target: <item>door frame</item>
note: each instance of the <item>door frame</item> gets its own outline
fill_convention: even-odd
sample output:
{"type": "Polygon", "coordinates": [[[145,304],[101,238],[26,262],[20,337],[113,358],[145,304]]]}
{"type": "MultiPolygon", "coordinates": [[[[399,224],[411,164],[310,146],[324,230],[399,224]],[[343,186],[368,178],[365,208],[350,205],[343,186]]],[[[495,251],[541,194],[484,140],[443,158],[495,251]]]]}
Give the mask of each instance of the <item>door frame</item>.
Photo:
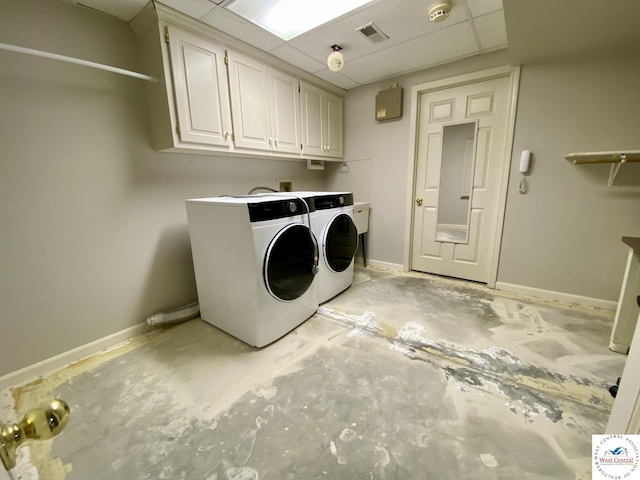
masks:
{"type": "Polygon", "coordinates": [[[424,93],[456,87],[504,77],[510,77],[508,98],[506,130],[498,196],[499,200],[497,209],[498,217],[495,229],[495,236],[496,240],[491,251],[489,278],[487,285],[491,288],[495,288],[497,277],[506,203],[507,189],[511,162],[520,74],[520,67],[503,66],[412,86],[411,97],[410,138],[405,219],[405,244],[404,249],[403,272],[411,271],[413,234],[414,230],[413,220],[414,216],[415,180],[417,165],[419,114],[419,96],[424,93]]]}

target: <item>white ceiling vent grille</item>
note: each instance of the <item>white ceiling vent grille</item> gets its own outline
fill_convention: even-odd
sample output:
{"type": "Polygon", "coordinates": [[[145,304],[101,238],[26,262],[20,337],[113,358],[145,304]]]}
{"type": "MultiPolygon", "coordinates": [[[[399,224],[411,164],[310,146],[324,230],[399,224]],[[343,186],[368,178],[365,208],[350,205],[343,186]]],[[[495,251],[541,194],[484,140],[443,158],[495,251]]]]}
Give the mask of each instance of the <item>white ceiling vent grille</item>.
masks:
{"type": "Polygon", "coordinates": [[[390,38],[382,32],[373,22],[371,22],[355,30],[359,32],[364,36],[372,43],[376,44],[384,41],[390,38]]]}

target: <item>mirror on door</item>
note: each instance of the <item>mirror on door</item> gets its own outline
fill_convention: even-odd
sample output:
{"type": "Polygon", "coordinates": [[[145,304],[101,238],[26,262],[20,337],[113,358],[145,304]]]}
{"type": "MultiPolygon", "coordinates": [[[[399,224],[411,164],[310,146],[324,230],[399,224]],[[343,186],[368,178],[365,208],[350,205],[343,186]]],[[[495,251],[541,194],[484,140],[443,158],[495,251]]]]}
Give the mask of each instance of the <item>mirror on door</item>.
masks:
{"type": "Polygon", "coordinates": [[[477,124],[472,122],[443,126],[439,190],[438,195],[436,241],[450,243],[459,243],[468,244],[469,228],[475,157],[475,136],[477,124]]]}

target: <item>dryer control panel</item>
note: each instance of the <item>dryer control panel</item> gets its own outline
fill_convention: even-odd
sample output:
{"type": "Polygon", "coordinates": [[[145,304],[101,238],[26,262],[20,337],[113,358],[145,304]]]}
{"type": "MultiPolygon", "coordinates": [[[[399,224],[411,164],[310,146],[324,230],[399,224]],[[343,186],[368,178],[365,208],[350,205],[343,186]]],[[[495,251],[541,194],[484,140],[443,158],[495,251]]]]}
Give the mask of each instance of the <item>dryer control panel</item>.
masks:
{"type": "Polygon", "coordinates": [[[316,210],[324,210],[333,208],[337,208],[345,206],[350,206],[354,204],[353,197],[353,193],[337,193],[335,194],[328,194],[315,197],[315,206],[316,210]]]}

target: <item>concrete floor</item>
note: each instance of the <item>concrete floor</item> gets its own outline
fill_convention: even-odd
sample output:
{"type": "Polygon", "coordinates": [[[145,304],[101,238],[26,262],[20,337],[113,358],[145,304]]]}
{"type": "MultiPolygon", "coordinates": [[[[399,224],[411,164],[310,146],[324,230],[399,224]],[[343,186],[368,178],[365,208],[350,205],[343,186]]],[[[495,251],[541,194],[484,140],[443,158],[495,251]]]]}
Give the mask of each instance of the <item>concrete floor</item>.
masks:
{"type": "Polygon", "coordinates": [[[590,479],[591,434],[603,433],[613,401],[606,389],[621,375],[626,357],[606,349],[613,318],[610,313],[528,301],[474,285],[415,274],[401,275],[369,268],[357,270],[353,287],[322,306],[318,313],[290,334],[262,350],[253,349],[198,319],[136,339],[124,346],[75,364],[39,381],[0,394],[2,417],[17,416],[54,395],[71,404],[72,416],[66,430],[56,439],[21,448],[14,479],[189,479],[205,480],[418,479],[590,479]]]}

